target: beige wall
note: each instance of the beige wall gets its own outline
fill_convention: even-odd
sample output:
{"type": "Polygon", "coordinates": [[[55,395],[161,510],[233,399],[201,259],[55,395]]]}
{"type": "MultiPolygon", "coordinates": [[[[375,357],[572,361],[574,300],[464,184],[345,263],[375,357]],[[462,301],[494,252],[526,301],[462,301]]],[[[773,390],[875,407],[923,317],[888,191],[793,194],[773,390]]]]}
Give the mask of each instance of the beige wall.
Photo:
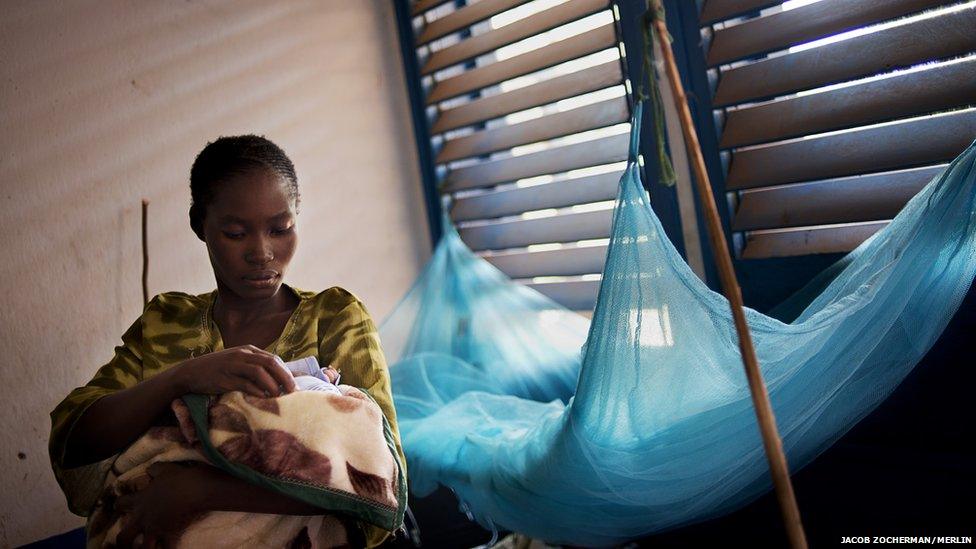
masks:
{"type": "Polygon", "coordinates": [[[297,166],[304,201],[299,223],[301,242],[289,282],[310,290],[342,285],[361,296],[379,321],[407,288],[430,251],[391,2],[385,0],[225,1],[7,1],[0,4],[0,226],[3,239],[2,275],[0,400],[5,408],[0,416],[0,546],[16,545],[74,528],[82,522],[68,513],[49,469],[46,447],[50,409],[73,387],[83,383],[109,358],[121,332],[141,313],[139,223],[139,199],[150,199],[150,291],[210,291],[214,284],[204,247],[192,234],[186,220],[189,168],[196,153],[214,136],[250,132],[264,134],[283,146],[297,166]]]}

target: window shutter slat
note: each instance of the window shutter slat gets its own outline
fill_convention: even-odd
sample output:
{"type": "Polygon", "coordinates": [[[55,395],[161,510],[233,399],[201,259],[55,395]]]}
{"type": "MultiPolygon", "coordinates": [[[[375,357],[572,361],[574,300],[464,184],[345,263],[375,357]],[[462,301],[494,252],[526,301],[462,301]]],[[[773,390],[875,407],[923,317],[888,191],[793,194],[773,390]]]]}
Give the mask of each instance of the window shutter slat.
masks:
{"type": "Polygon", "coordinates": [[[475,219],[494,218],[517,214],[527,211],[564,207],[573,205],[612,200],[616,197],[619,178],[623,172],[613,172],[604,174],[560,181],[530,187],[507,190],[456,199],[451,215],[455,221],[469,221],[475,219]]]}
{"type": "Polygon", "coordinates": [[[708,36],[706,58],[718,78],[711,106],[721,124],[719,148],[728,159],[725,190],[737,194],[731,228],[742,235],[742,260],[848,252],[889,222],[908,201],[976,137],[976,32],[976,7],[972,1],[942,0],[820,0],[802,3],[753,0],[706,0],[700,19],[708,36]]]}
{"type": "Polygon", "coordinates": [[[622,82],[622,78],[619,61],[612,61],[508,92],[482,98],[442,112],[432,126],[432,133],[437,134],[541,105],[605,88],[622,82]]]}
{"type": "Polygon", "coordinates": [[[472,134],[447,141],[437,157],[437,162],[441,163],[495,152],[514,147],[626,122],[629,117],[629,109],[626,99],[622,97],[584,106],[520,123],[491,130],[478,131],[472,134]]]}
{"type": "Polygon", "coordinates": [[[705,24],[712,23],[738,16],[767,7],[778,4],[783,0],[706,0],[700,17],[701,23],[705,24]]]}
{"type": "Polygon", "coordinates": [[[592,310],[595,305],[600,283],[599,281],[580,280],[576,281],[527,284],[525,285],[534,289],[567,307],[574,310],[592,310]]]}
{"type": "Polygon", "coordinates": [[[728,112],[720,146],[725,148],[749,145],[795,137],[806,134],[837,130],[896,118],[920,115],[960,106],[976,104],[976,55],[964,61],[945,64],[933,68],[805,96],[800,96],[728,112]]]}
{"type": "Polygon", "coordinates": [[[531,0],[480,0],[434,21],[426,25],[417,39],[416,45],[422,45],[452,33],[463,30],[469,26],[489,18],[502,12],[526,3],[531,0]]]}
{"type": "Polygon", "coordinates": [[[736,231],[882,220],[894,217],[911,197],[943,169],[945,164],[903,171],[875,174],[747,191],[742,193],[732,226],[736,231]]]}
{"type": "Polygon", "coordinates": [[[976,134],[976,110],[972,109],[940,116],[918,119],[816,138],[799,140],[735,151],[726,184],[728,190],[733,190],[843,176],[923,165],[950,160],[962,152],[976,134]]]}
{"type": "Polygon", "coordinates": [[[772,58],[723,72],[714,99],[714,106],[723,106],[782,95],[802,90],[906,67],[923,62],[963,55],[976,51],[976,9],[970,8],[927,19],[923,19],[877,32],[808,50],[772,58]]]}
{"type": "Polygon", "coordinates": [[[477,68],[439,82],[433,88],[428,98],[428,105],[499,83],[506,80],[544,69],[557,64],[575,59],[613,47],[616,43],[616,36],[613,24],[608,24],[603,26],[514,57],[477,68]]]}
{"type": "Polygon", "coordinates": [[[604,9],[608,6],[608,0],[571,0],[534,15],[494,30],[464,40],[459,43],[434,52],[420,72],[425,75],[458,63],[463,62],[502,47],[592,14],[604,9]]]}
{"type": "Polygon", "coordinates": [[[411,95],[420,146],[425,147],[421,158],[429,204],[437,203],[430,189],[451,200],[451,215],[462,238],[472,250],[491,250],[484,255],[521,282],[587,281],[584,285],[546,286],[563,304],[586,310],[591,307],[595,289],[590,279],[601,270],[607,247],[593,247],[576,241],[608,238],[612,218],[611,201],[615,198],[622,161],[626,160],[629,139],[622,132],[630,116],[630,102],[622,95],[625,69],[618,43],[618,24],[610,0],[474,0],[452,3],[436,0],[415,0],[409,27],[399,20],[406,55],[416,56],[406,64],[414,79],[411,95]],[[579,298],[578,287],[588,291],[579,298]]]}
{"type": "Polygon", "coordinates": [[[612,210],[608,209],[592,212],[572,213],[537,219],[523,219],[459,228],[459,235],[470,248],[477,251],[490,249],[494,250],[529,246],[533,244],[565,242],[593,239],[608,238],[612,216],[612,210]]]}
{"type": "Polygon", "coordinates": [[[449,191],[489,186],[535,176],[565,172],[571,170],[626,160],[629,143],[629,135],[616,135],[520,156],[486,162],[472,166],[454,169],[445,178],[442,190],[449,191]]]}
{"type": "Polygon", "coordinates": [[[708,63],[713,66],[781,49],[841,32],[903,16],[945,4],[945,0],[890,0],[883,2],[856,0],[822,0],[813,4],[788,11],[778,12],[715,31],[708,54],[708,63]]]}
{"type": "Polygon", "coordinates": [[[576,247],[557,250],[533,252],[512,252],[486,256],[485,259],[507,274],[511,278],[521,279],[542,276],[574,276],[578,275],[600,273],[603,269],[608,247],[604,246],[594,246],[576,247]]]}
{"type": "Polygon", "coordinates": [[[414,5],[412,12],[413,16],[419,15],[434,8],[447,3],[453,0],[418,0],[414,5]]]}
{"type": "Polygon", "coordinates": [[[742,259],[750,259],[847,252],[855,248],[876,232],[888,224],[887,221],[823,227],[814,227],[799,229],[779,229],[767,231],[756,231],[747,233],[745,247],[742,253],[742,259]]]}

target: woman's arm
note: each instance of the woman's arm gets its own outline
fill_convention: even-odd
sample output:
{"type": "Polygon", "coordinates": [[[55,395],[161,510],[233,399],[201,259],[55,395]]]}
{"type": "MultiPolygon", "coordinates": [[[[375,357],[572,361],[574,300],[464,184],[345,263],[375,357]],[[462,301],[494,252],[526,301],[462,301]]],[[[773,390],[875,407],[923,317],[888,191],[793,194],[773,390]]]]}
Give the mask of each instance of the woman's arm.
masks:
{"type": "Polygon", "coordinates": [[[206,492],[200,502],[200,507],[209,511],[230,511],[286,515],[316,515],[323,514],[322,510],[315,506],[246,482],[214,467],[207,467],[200,484],[206,492]]]}
{"type": "Polygon", "coordinates": [[[148,429],[160,414],[168,408],[172,400],[183,394],[181,390],[183,383],[177,366],[156,376],[123,390],[103,396],[88,407],[77,421],[68,436],[63,466],[69,468],[97,462],[119,452],[148,429]]]}
{"type": "Polygon", "coordinates": [[[139,533],[165,547],[167,541],[176,537],[200,515],[209,511],[230,511],[268,514],[309,516],[323,514],[322,510],[314,506],[248,483],[216,468],[202,463],[156,463],[147,470],[152,480],[146,489],[120,497],[115,504],[116,511],[125,512],[127,517],[117,540],[117,546],[128,547],[139,533]]]}
{"type": "Polygon", "coordinates": [[[69,467],[91,463],[104,459],[122,450],[150,427],[159,415],[168,409],[172,400],[186,393],[220,394],[237,390],[260,397],[294,391],[294,380],[288,372],[276,364],[274,355],[250,345],[246,345],[200,356],[183,362],[155,376],[126,389],[106,395],[93,403],[78,420],[68,437],[65,456],[65,466],[69,467]]]}

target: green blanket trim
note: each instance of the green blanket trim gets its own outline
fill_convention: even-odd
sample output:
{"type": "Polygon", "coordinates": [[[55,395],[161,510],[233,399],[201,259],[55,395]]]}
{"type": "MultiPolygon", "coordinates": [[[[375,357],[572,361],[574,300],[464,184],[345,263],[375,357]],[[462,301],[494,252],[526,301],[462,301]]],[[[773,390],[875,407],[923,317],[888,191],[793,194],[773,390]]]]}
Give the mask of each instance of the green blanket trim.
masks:
{"type": "MultiPolygon", "coordinates": [[[[348,514],[391,532],[400,528],[403,523],[407,497],[406,479],[387,418],[383,415],[383,426],[388,448],[397,465],[398,475],[397,508],[371,501],[347,491],[310,485],[298,480],[275,478],[256,471],[242,464],[229,461],[214,447],[209,435],[209,396],[200,394],[187,394],[181,398],[188,407],[199,438],[207,457],[213,465],[251,484],[263,487],[310,504],[328,511],[335,511],[348,514]]],[[[371,395],[359,389],[372,400],[371,395]]]]}

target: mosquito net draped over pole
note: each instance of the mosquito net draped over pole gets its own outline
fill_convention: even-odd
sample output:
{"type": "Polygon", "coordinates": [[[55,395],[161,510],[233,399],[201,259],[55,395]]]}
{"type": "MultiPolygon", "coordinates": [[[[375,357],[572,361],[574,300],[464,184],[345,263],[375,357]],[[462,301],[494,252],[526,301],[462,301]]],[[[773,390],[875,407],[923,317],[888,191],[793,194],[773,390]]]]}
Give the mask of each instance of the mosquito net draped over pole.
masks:
{"type": "MultiPolygon", "coordinates": [[[[381,337],[390,362],[394,394],[413,492],[424,496],[440,484],[452,489],[480,522],[554,542],[605,546],[730,512],[770,489],[771,482],[726,299],[705,287],[668,241],[642,187],[633,151],[619,187],[607,260],[592,322],[513,281],[467,249],[449,223],[430,262],[405,298],[382,324],[381,337]]],[[[976,271],[974,218],[976,194],[976,144],[965,151],[911,200],[894,221],[842,260],[828,285],[822,280],[788,304],[795,319],[788,324],[751,310],[745,311],[792,470],[811,461],[885,399],[938,338],[972,282],[976,271]]],[[[636,117],[631,131],[640,134],[636,117]]]]}

